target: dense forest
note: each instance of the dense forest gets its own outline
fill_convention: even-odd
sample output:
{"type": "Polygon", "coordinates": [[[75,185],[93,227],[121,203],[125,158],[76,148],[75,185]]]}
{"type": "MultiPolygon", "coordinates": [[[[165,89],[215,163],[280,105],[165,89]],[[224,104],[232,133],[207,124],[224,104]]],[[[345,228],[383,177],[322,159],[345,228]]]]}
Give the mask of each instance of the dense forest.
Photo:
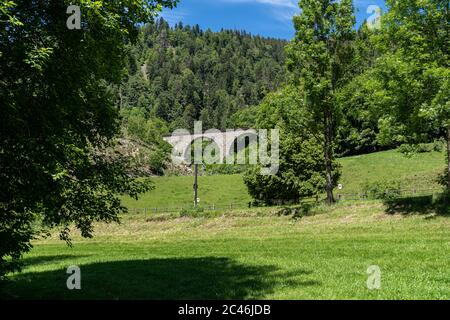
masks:
{"type": "Polygon", "coordinates": [[[199,26],[184,26],[181,22],[171,28],[165,20],[161,18],[154,23],[148,24],[141,28],[138,43],[130,47],[130,53],[128,57],[128,75],[119,92],[121,108],[138,108],[144,110],[146,116],[163,120],[171,130],[178,128],[192,129],[195,120],[203,120],[203,128],[225,129],[230,125],[229,120],[234,113],[260,103],[267,93],[275,90],[285,81],[284,54],[285,41],[248,35],[246,32],[225,30],[218,32],[202,31],[199,26]]]}
{"type": "MultiPolygon", "coordinates": [[[[140,28],[137,43],[128,47],[126,76],[122,84],[115,89],[123,120],[123,132],[127,141],[132,139],[140,154],[138,165],[147,168],[150,174],[163,174],[168,164],[170,148],[162,141],[161,136],[180,128],[192,129],[195,120],[202,120],[204,129],[257,128],[262,125],[258,120],[262,103],[266,97],[287,85],[289,74],[287,70],[285,53],[287,41],[253,36],[243,31],[223,30],[219,32],[205,31],[198,26],[184,26],[181,22],[172,27],[162,18],[140,28]]],[[[374,108],[365,102],[366,94],[357,82],[340,93],[337,103],[342,105],[341,124],[337,130],[336,151],[341,156],[372,152],[397,146],[397,142],[381,143],[377,137],[379,116],[374,108]]],[[[355,58],[351,67],[353,77],[362,74],[372,66],[379,55],[369,41],[370,32],[364,24],[358,31],[354,42],[355,58]]],[[[240,172],[246,168],[215,167],[211,172],[240,172]]],[[[288,96],[284,107],[291,108],[288,96]]]]}
{"type": "MultiPolygon", "coordinates": [[[[184,26],[181,22],[172,27],[162,18],[140,28],[137,43],[129,46],[126,76],[121,86],[116,88],[118,100],[123,117],[123,125],[125,133],[160,149],[152,166],[154,172],[162,173],[162,166],[168,147],[161,151],[161,136],[180,128],[192,129],[194,121],[202,120],[204,129],[253,128],[258,126],[257,117],[261,102],[268,94],[284,87],[288,81],[289,74],[286,68],[285,49],[288,41],[253,36],[243,31],[223,30],[219,32],[205,31],[198,26],[184,26]]],[[[396,136],[391,133],[402,129],[385,117],[380,105],[389,102],[371,94],[373,83],[371,71],[382,54],[372,41],[376,34],[364,23],[358,29],[352,42],[353,55],[348,76],[352,81],[338,92],[334,103],[340,106],[339,120],[340,124],[336,129],[336,139],[335,152],[340,156],[364,154],[397,147],[409,141],[400,134],[396,136]]],[[[426,134],[425,142],[432,141],[442,136],[442,132],[430,129],[426,134]]]]}

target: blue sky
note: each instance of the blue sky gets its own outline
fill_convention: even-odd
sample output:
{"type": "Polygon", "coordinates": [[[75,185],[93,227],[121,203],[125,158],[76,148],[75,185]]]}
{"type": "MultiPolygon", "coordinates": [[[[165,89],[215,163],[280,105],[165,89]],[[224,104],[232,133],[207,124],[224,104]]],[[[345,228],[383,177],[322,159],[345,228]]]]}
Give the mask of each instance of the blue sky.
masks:
{"type": "MultiPolygon", "coordinates": [[[[218,32],[221,28],[228,29],[232,29],[245,30],[251,33],[271,37],[287,39],[291,39],[294,35],[294,30],[292,22],[292,15],[299,13],[298,0],[181,0],[177,7],[173,10],[164,10],[162,16],[172,25],[179,21],[191,25],[198,24],[204,29],[211,29],[218,32]]],[[[353,0],[357,10],[356,14],[358,26],[362,21],[371,17],[372,13],[367,13],[367,9],[372,5],[377,5],[385,10],[384,0],[353,0]]]]}

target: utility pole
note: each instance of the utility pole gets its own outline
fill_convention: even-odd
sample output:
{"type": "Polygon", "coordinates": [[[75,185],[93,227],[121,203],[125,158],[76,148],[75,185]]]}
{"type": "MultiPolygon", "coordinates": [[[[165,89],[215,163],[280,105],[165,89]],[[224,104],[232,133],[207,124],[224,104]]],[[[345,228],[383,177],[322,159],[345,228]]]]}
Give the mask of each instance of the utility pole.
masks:
{"type": "MultiPolygon", "coordinates": [[[[201,139],[196,139],[192,145],[194,149],[193,154],[194,159],[191,159],[194,166],[194,207],[197,208],[198,206],[198,177],[199,163],[202,163],[203,151],[203,131],[201,126],[201,122],[194,122],[194,134],[198,133],[202,135],[201,139]]],[[[191,154],[192,156],[192,152],[191,150],[191,154]]]]}
{"type": "Polygon", "coordinates": [[[194,199],[194,205],[196,209],[198,206],[198,164],[194,164],[194,199]]]}

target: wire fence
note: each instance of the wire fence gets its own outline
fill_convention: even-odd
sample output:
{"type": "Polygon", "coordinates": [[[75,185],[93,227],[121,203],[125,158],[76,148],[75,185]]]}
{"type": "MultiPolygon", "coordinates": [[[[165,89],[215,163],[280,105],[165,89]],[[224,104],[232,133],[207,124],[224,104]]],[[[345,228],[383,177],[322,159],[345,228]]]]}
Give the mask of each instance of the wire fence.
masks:
{"type": "Polygon", "coordinates": [[[387,189],[382,192],[374,192],[352,193],[338,193],[336,199],[338,201],[360,201],[390,199],[412,197],[429,196],[435,194],[442,193],[444,190],[441,188],[415,188],[413,189],[387,189]]]}
{"type": "MultiPolygon", "coordinates": [[[[416,188],[414,189],[394,189],[376,193],[376,194],[368,192],[354,193],[346,193],[338,192],[336,195],[336,202],[355,201],[364,201],[390,199],[398,199],[410,197],[430,196],[444,192],[443,188],[416,188]]],[[[129,209],[128,213],[131,214],[145,214],[143,215],[155,214],[178,213],[184,210],[192,210],[195,206],[186,204],[172,207],[155,207],[133,208],[129,209]]],[[[221,204],[209,203],[200,204],[199,207],[207,211],[219,211],[239,209],[257,208],[262,206],[256,205],[252,202],[242,202],[238,203],[221,204]]],[[[300,204],[309,203],[320,203],[325,201],[326,199],[318,197],[303,198],[300,204]]],[[[278,207],[283,204],[276,204],[271,206],[263,206],[265,207],[278,207]]]]}
{"type": "MultiPolygon", "coordinates": [[[[181,206],[169,207],[159,207],[133,208],[129,210],[129,213],[138,214],[151,214],[172,213],[176,213],[180,212],[184,210],[190,210],[194,208],[194,205],[179,205],[181,206]]],[[[218,205],[213,203],[211,204],[207,204],[199,205],[199,207],[205,210],[210,211],[217,211],[239,209],[243,209],[255,207],[251,202],[246,203],[240,203],[220,204],[218,205]]]]}

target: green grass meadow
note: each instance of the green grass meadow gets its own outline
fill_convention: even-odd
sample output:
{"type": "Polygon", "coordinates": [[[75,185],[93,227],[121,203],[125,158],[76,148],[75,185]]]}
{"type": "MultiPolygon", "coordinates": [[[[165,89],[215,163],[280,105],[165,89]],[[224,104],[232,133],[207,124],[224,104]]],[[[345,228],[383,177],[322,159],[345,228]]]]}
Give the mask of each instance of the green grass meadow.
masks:
{"type": "Polygon", "coordinates": [[[414,215],[410,216],[386,214],[383,203],[375,202],[339,205],[331,211],[295,221],[290,217],[279,217],[269,208],[228,212],[205,218],[166,218],[162,216],[149,218],[142,215],[125,217],[121,225],[98,225],[95,239],[86,241],[76,236],[73,248],[69,248],[55,238],[39,241],[25,259],[26,266],[22,273],[14,275],[5,288],[8,298],[67,299],[450,299],[450,271],[449,264],[450,242],[450,219],[444,216],[414,215]],[[72,265],[80,265],[82,290],[69,291],[66,287],[66,268],[72,265]],[[368,277],[367,268],[376,264],[381,270],[381,290],[369,290],[366,284],[368,277]]]}
{"type": "MultiPolygon", "coordinates": [[[[395,180],[400,182],[402,189],[417,189],[438,188],[437,177],[444,172],[445,162],[445,153],[435,152],[418,154],[408,157],[395,150],[371,154],[344,158],[339,160],[342,166],[342,173],[341,182],[345,188],[339,193],[359,194],[366,183],[370,183],[395,180]]],[[[158,177],[153,179],[156,189],[149,193],[142,196],[138,201],[128,198],[124,198],[124,204],[131,209],[177,208],[193,206],[193,177],[185,176],[171,176],[169,177],[158,177]]],[[[248,193],[241,175],[218,175],[216,176],[199,176],[199,194],[201,206],[209,207],[213,205],[227,207],[232,203],[240,207],[246,207],[252,200],[248,193]]]]}
{"type": "MultiPolygon", "coordinates": [[[[144,195],[137,201],[127,197],[123,199],[125,206],[131,209],[136,208],[141,209],[146,208],[150,209],[159,208],[177,208],[193,206],[194,197],[193,188],[194,181],[192,176],[165,176],[153,178],[155,189],[149,193],[144,195]]],[[[252,201],[241,175],[220,175],[216,176],[199,176],[199,191],[200,205],[207,205],[228,206],[231,204],[245,205],[252,201]]]]}
{"type": "Polygon", "coordinates": [[[359,193],[366,182],[370,183],[384,181],[398,181],[403,189],[415,189],[438,188],[437,177],[444,172],[445,164],[445,154],[440,152],[435,152],[414,154],[410,158],[395,150],[381,152],[344,158],[339,160],[342,165],[342,173],[341,182],[344,187],[343,192],[352,193],[359,193]]]}
{"type": "MultiPolygon", "coordinates": [[[[21,273],[12,274],[2,289],[1,297],[8,299],[450,299],[450,221],[448,211],[436,211],[433,206],[434,197],[430,195],[411,199],[403,199],[390,203],[378,201],[341,202],[332,208],[319,206],[313,210],[313,215],[298,219],[278,215],[279,208],[224,209],[197,217],[184,217],[177,214],[130,214],[123,216],[121,224],[96,224],[94,239],[84,239],[74,233],[73,247],[66,246],[54,232],[49,238],[36,240],[32,251],[24,257],[24,267],[21,273]],[[81,267],[81,290],[69,291],[66,286],[67,268],[73,265],[81,267]],[[371,291],[367,286],[369,266],[378,266],[381,271],[381,289],[371,291]]],[[[434,180],[444,167],[444,155],[436,152],[406,158],[394,150],[370,155],[343,159],[343,182],[346,192],[356,192],[366,180],[400,179],[408,188],[420,184],[436,188],[434,180]]],[[[128,207],[171,207],[190,203],[192,195],[192,177],[164,177],[155,179],[156,189],[136,203],[126,199],[128,207]]],[[[221,204],[251,201],[240,176],[224,176],[200,177],[200,201],[221,204]]]]}

